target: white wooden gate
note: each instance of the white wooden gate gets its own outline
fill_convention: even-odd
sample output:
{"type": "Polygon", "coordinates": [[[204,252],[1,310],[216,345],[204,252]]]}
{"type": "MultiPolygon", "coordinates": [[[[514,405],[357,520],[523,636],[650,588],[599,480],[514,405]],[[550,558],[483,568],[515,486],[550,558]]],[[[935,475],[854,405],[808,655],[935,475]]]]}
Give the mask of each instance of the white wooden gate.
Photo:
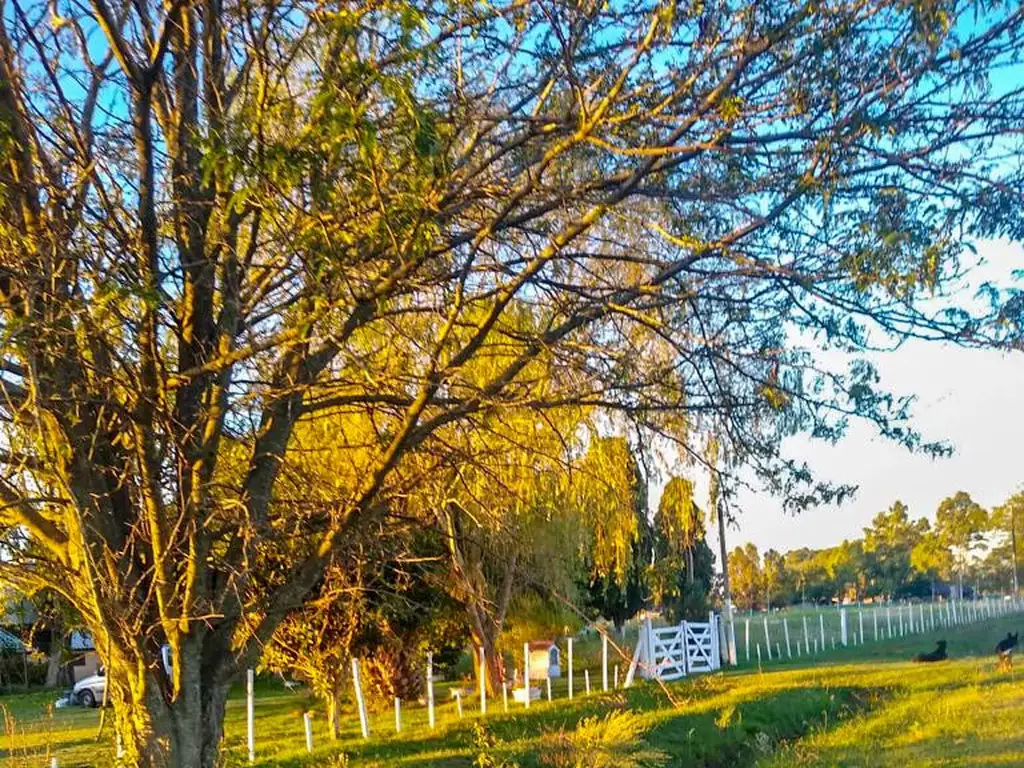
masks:
{"type": "Polygon", "coordinates": [[[644,679],[657,679],[665,681],[677,680],[689,674],[718,670],[721,665],[719,641],[719,617],[712,612],[708,622],[684,622],[672,627],[653,628],[649,619],[642,626],[633,659],[626,680],[626,686],[630,685],[638,669],[644,679]]]}

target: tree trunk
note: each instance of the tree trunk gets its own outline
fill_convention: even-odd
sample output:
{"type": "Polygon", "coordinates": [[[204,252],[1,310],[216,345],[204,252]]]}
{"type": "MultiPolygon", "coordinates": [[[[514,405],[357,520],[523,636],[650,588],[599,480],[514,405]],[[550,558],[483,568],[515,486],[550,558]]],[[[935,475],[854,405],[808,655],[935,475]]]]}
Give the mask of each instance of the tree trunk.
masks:
{"type": "Polygon", "coordinates": [[[123,753],[118,764],[135,768],[217,768],[221,763],[220,755],[226,700],[231,685],[233,668],[220,665],[204,666],[200,641],[193,639],[183,647],[178,657],[181,665],[179,695],[171,702],[164,692],[169,683],[162,669],[146,669],[119,654],[106,659],[108,694],[114,707],[115,728],[123,753]]]}
{"type": "Polygon", "coordinates": [[[58,686],[63,656],[63,635],[59,628],[54,628],[51,632],[51,636],[46,678],[46,687],[53,688],[58,686]]]}
{"type": "Polygon", "coordinates": [[[473,644],[473,650],[474,666],[479,680],[479,648],[483,646],[485,654],[485,678],[489,696],[496,696],[500,693],[502,684],[506,679],[504,661],[496,646],[497,632],[488,632],[484,627],[478,627],[474,621],[471,625],[471,636],[473,644]]]}
{"type": "Polygon", "coordinates": [[[341,693],[340,689],[333,689],[326,697],[327,716],[330,736],[331,740],[337,740],[340,735],[340,719],[341,693]]]}

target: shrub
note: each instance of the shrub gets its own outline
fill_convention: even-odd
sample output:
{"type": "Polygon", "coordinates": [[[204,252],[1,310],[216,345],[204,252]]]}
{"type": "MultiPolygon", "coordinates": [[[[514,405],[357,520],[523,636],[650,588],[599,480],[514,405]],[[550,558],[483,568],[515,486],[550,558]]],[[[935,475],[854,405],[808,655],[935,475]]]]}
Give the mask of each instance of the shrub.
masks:
{"type": "Polygon", "coordinates": [[[668,764],[669,756],[663,752],[648,747],[643,743],[642,736],[646,729],[640,717],[627,710],[618,710],[603,718],[593,717],[582,720],[573,732],[560,731],[549,739],[541,755],[541,763],[557,768],[649,768],[668,764]]]}

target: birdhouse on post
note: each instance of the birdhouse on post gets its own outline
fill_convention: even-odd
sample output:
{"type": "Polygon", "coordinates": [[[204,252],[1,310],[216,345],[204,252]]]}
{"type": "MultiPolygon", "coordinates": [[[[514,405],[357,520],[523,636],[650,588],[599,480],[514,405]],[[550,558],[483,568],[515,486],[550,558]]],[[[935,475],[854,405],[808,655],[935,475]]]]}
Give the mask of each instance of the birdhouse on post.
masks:
{"type": "Polygon", "coordinates": [[[561,677],[560,664],[560,648],[552,641],[536,641],[529,644],[530,656],[529,666],[531,679],[557,678],[561,677]]]}

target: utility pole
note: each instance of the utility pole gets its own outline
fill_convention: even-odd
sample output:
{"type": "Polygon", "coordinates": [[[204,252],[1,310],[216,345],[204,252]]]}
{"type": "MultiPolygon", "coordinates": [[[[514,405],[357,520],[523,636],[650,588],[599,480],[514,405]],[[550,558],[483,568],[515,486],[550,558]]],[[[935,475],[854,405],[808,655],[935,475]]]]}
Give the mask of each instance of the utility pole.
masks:
{"type": "Polygon", "coordinates": [[[1016,597],[1019,593],[1018,558],[1016,539],[1016,509],[1017,505],[1011,500],[1010,505],[1010,526],[1011,542],[1013,565],[1013,590],[1016,597]]]}
{"type": "Polygon", "coordinates": [[[719,500],[715,511],[718,519],[719,539],[723,578],[725,616],[726,620],[726,632],[729,663],[735,667],[737,660],[731,589],[728,566],[727,550],[725,534],[725,516],[724,503],[719,500]]]}

